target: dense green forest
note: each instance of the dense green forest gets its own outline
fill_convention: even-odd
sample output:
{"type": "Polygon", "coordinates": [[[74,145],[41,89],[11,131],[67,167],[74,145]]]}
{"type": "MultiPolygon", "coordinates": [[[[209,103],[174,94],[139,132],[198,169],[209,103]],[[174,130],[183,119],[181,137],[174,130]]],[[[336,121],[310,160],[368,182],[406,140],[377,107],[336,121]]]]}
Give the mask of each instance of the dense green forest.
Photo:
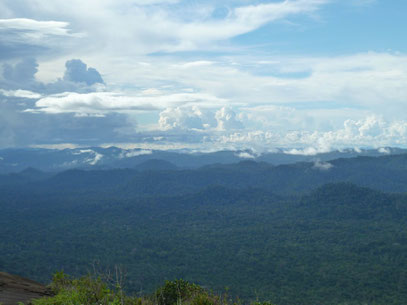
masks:
{"type": "Polygon", "coordinates": [[[95,268],[102,270],[120,266],[126,274],[123,290],[136,296],[151,293],[165,281],[182,278],[218,293],[228,290],[231,296],[247,301],[266,300],[278,305],[407,304],[407,196],[400,193],[388,193],[363,187],[347,182],[324,184],[322,177],[328,182],[341,173],[350,173],[344,181],[356,179],[372,184],[404,177],[406,170],[400,165],[406,156],[393,158],[361,158],[333,161],[334,167],[328,170],[314,169],[313,164],[302,163],[279,169],[265,163],[246,162],[234,165],[211,166],[192,171],[148,171],[136,174],[131,170],[95,171],[70,171],[51,176],[31,170],[16,177],[15,182],[3,183],[0,202],[0,269],[47,283],[56,270],[62,270],[75,276],[85,275],[95,268]],[[275,191],[280,184],[288,187],[283,191],[275,191]],[[388,173],[399,173],[398,177],[389,177],[388,173]],[[293,188],[288,188],[291,179],[293,188]]]}

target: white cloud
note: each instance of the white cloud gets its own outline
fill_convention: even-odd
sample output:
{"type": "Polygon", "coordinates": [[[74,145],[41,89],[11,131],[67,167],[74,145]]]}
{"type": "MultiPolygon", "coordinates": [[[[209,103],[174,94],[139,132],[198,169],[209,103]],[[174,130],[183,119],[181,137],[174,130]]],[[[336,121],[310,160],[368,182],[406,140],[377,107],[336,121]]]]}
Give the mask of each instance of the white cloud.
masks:
{"type": "Polygon", "coordinates": [[[30,147],[35,148],[39,148],[56,150],[75,149],[82,147],[80,145],[72,143],[59,143],[57,144],[40,144],[30,145],[30,147]]]}
{"type": "Polygon", "coordinates": [[[248,152],[241,152],[235,155],[238,157],[244,159],[254,159],[258,156],[252,154],[248,152]]]}
{"type": "Polygon", "coordinates": [[[155,88],[148,88],[150,89],[146,89],[141,92],[144,95],[154,95],[154,96],[162,94],[163,93],[159,90],[155,88]]]}
{"type": "Polygon", "coordinates": [[[11,19],[0,19],[0,42],[7,43],[22,43],[26,44],[35,43],[35,44],[39,43],[44,44],[46,39],[50,37],[82,37],[84,34],[76,33],[71,33],[68,27],[70,23],[59,21],[41,21],[25,18],[13,18],[11,19]]]}
{"type": "Polygon", "coordinates": [[[153,151],[152,150],[138,149],[133,149],[135,150],[130,150],[124,151],[121,153],[120,158],[129,158],[138,156],[143,155],[149,155],[153,153],[153,151]]]}
{"type": "Polygon", "coordinates": [[[8,97],[24,98],[31,99],[38,99],[42,97],[42,95],[41,94],[26,90],[8,90],[0,89],[0,94],[5,96],[8,97]]]}
{"type": "Polygon", "coordinates": [[[215,111],[194,106],[195,107],[184,107],[168,108],[160,113],[159,125],[162,130],[171,130],[175,129],[186,130],[196,130],[219,131],[229,131],[243,128],[243,124],[238,118],[235,112],[230,107],[223,107],[215,111]]]}
{"type": "Polygon", "coordinates": [[[314,166],[312,166],[316,169],[323,170],[321,171],[326,171],[332,168],[334,166],[331,163],[327,162],[322,162],[318,160],[314,162],[314,166]]]}
{"type": "Polygon", "coordinates": [[[166,4],[174,4],[180,2],[180,0],[133,0],[128,2],[137,5],[149,5],[166,4]]]}
{"type": "Polygon", "coordinates": [[[390,154],[391,152],[392,151],[388,148],[382,147],[378,149],[378,153],[379,152],[383,154],[390,154]]]}
{"type": "MultiPolygon", "coordinates": [[[[140,129],[150,133],[146,138],[157,138],[167,142],[166,131],[173,136],[192,134],[184,141],[199,141],[203,139],[215,145],[228,145],[240,147],[295,147],[289,152],[311,154],[328,151],[334,147],[406,145],[407,125],[405,119],[405,109],[407,98],[407,55],[399,53],[378,53],[372,52],[341,56],[267,56],[262,53],[249,52],[250,56],[227,55],[207,54],[206,50],[225,50],[227,44],[233,51],[233,42],[228,39],[253,31],[272,22],[290,19],[297,16],[312,15],[330,1],[317,0],[237,1],[228,1],[226,5],[208,1],[196,1],[187,6],[177,0],[53,0],[3,0],[0,5],[0,52],[2,42],[11,45],[15,43],[35,44],[49,50],[41,54],[39,72],[29,74],[30,81],[47,89],[42,91],[33,86],[21,87],[28,90],[8,90],[6,80],[0,84],[2,97],[30,98],[25,115],[32,117],[60,114],[73,114],[83,121],[95,116],[121,115],[119,122],[132,121],[131,126],[115,126],[114,131],[127,129],[130,136],[140,129]],[[38,76],[52,81],[63,74],[64,62],[71,58],[80,58],[103,73],[104,88],[78,87],[76,83],[60,80],[47,85],[38,83],[38,76]],[[61,43],[61,39],[68,43],[62,48],[70,57],[47,56],[61,43]],[[197,50],[193,53],[147,55],[153,52],[171,52],[197,50]],[[222,16],[214,17],[214,9],[223,5],[227,8],[222,16]],[[141,123],[137,122],[141,114],[146,114],[141,123]],[[44,95],[63,91],[69,91],[62,94],[44,95]],[[89,93],[74,93],[70,91],[86,92],[101,91],[89,93]]],[[[366,3],[371,1],[347,0],[347,3],[366,3]]],[[[26,51],[23,57],[32,52],[30,48],[17,48],[26,51]]],[[[13,138],[11,130],[4,137],[13,138]]],[[[9,56],[16,56],[12,48],[9,56]]]]}
{"type": "Polygon", "coordinates": [[[76,113],[80,115],[95,114],[103,114],[110,111],[116,111],[125,110],[129,111],[134,110],[151,110],[155,108],[150,104],[152,103],[138,102],[129,97],[118,94],[105,92],[95,92],[83,94],[77,93],[70,92],[66,93],[54,95],[42,98],[36,102],[36,109],[28,109],[25,111],[34,112],[43,112],[51,114],[68,113],[76,113]]]}
{"type": "Polygon", "coordinates": [[[89,155],[89,156],[84,162],[89,164],[91,165],[95,165],[104,157],[102,154],[98,153],[93,150],[89,149],[84,149],[73,153],[74,154],[78,155],[82,154],[89,155]]]}
{"type": "Polygon", "coordinates": [[[146,54],[159,51],[168,51],[195,50],[199,48],[213,48],[214,42],[224,40],[250,32],[268,23],[300,14],[306,14],[314,12],[329,0],[286,0],[277,2],[237,7],[232,7],[228,15],[220,19],[210,16],[214,9],[210,4],[195,5],[193,10],[186,12],[185,5],[181,9],[173,7],[178,1],[164,0],[141,0],[137,1],[123,0],[116,1],[110,0],[97,1],[93,0],[87,1],[73,0],[69,1],[55,0],[51,2],[42,0],[35,0],[27,2],[4,0],[3,7],[8,10],[8,15],[18,16],[23,6],[25,14],[33,19],[10,19],[7,25],[24,30],[28,28],[36,29],[33,33],[25,33],[36,39],[42,35],[71,35],[67,29],[68,23],[59,21],[35,21],[33,16],[40,16],[45,19],[61,15],[90,37],[91,43],[76,45],[82,50],[99,52],[101,45],[106,53],[112,50],[114,54],[146,54]]]}
{"type": "Polygon", "coordinates": [[[215,63],[211,61],[194,61],[192,62],[188,62],[181,65],[180,66],[180,67],[185,68],[193,68],[205,66],[212,65],[215,63]]]}
{"type": "MultiPolygon", "coordinates": [[[[151,61],[149,66],[142,67],[135,65],[133,69],[129,69],[129,64],[116,66],[115,75],[120,75],[123,70],[130,71],[123,76],[136,80],[142,87],[159,87],[165,84],[173,85],[175,89],[180,87],[185,88],[193,88],[198,91],[203,91],[215,96],[229,100],[228,106],[254,106],[285,107],[274,111],[282,114],[288,119],[294,115],[292,112],[301,109],[313,109],[317,112],[330,111],[330,115],[336,115],[334,111],[340,111],[343,117],[337,119],[343,120],[345,112],[355,112],[359,114],[363,112],[381,113],[385,116],[401,116],[407,100],[407,58],[406,54],[376,53],[365,53],[353,55],[330,57],[292,57],[276,56],[269,59],[276,63],[268,66],[267,73],[260,75],[248,68],[257,59],[241,57],[231,59],[240,65],[232,65],[230,59],[218,59],[216,65],[204,65],[186,69],[181,66],[190,62],[177,59],[175,65],[162,58],[155,61],[151,61]],[[305,75],[298,77],[290,75],[299,71],[309,71],[305,75]]],[[[326,117],[327,113],[318,115],[326,117]]],[[[122,81],[127,82],[124,77],[122,81]]]]}
{"type": "Polygon", "coordinates": [[[271,21],[282,19],[290,15],[313,12],[320,8],[323,5],[329,2],[328,0],[298,0],[294,1],[286,0],[281,2],[267,3],[236,8],[232,14],[233,18],[240,24],[245,24],[253,28],[256,28],[271,21]]]}
{"type": "Polygon", "coordinates": [[[164,130],[183,129],[201,130],[208,129],[216,127],[217,122],[212,111],[200,108],[196,106],[194,107],[184,107],[168,108],[160,113],[159,123],[160,129],[164,130]]]}
{"type": "Polygon", "coordinates": [[[272,131],[257,130],[253,131],[245,131],[226,133],[220,136],[213,136],[211,140],[226,145],[233,145],[237,148],[243,149],[247,147],[255,147],[260,151],[269,150],[276,147],[285,148],[286,153],[291,154],[314,155],[331,151],[335,149],[341,149],[349,147],[364,147],[407,146],[407,121],[385,121],[381,118],[376,116],[372,116],[357,121],[349,120],[344,122],[343,128],[329,131],[307,131],[299,130],[284,132],[278,130],[272,131]]]}
{"type": "Polygon", "coordinates": [[[153,111],[173,106],[184,105],[204,104],[205,107],[216,104],[222,103],[226,101],[207,94],[195,93],[183,93],[153,96],[149,95],[144,96],[140,95],[124,95],[119,93],[109,92],[95,92],[82,94],[71,92],[53,95],[42,98],[36,102],[34,109],[27,109],[28,112],[56,114],[67,113],[75,113],[79,115],[102,115],[111,112],[123,112],[121,113],[136,111],[153,111]]]}
{"type": "Polygon", "coordinates": [[[221,109],[216,112],[215,117],[217,121],[217,129],[223,131],[227,130],[242,129],[243,125],[241,121],[237,118],[236,114],[231,108],[227,107],[222,107],[221,109]]]}
{"type": "MultiPolygon", "coordinates": [[[[350,105],[372,109],[373,113],[390,113],[394,107],[401,109],[407,99],[407,57],[402,54],[378,53],[364,53],[346,56],[326,57],[287,57],[281,56],[244,58],[215,58],[184,61],[169,57],[157,57],[153,60],[140,54],[189,45],[201,44],[216,38],[205,37],[207,31],[213,31],[217,35],[230,27],[235,29],[235,23],[248,28],[259,26],[263,23],[298,14],[313,12],[329,1],[283,1],[232,8],[227,16],[216,20],[207,15],[193,22],[184,20],[177,10],[162,6],[147,8],[135,6],[133,1],[83,1],[75,0],[71,3],[56,1],[49,4],[43,1],[37,0],[26,4],[27,15],[36,15],[40,10],[43,18],[49,18],[62,10],[68,21],[79,31],[88,31],[91,39],[74,50],[86,54],[86,62],[104,72],[103,76],[107,83],[116,84],[134,84],[146,88],[158,88],[164,84],[172,84],[174,88],[187,87],[227,100],[236,105],[253,104],[278,104],[320,102],[331,102],[343,105],[350,105]],[[265,74],[259,75],[247,66],[268,62],[265,74]],[[183,35],[180,31],[186,26],[203,28],[200,35],[193,34],[183,35]],[[309,73],[302,77],[290,77],[290,73],[305,72],[309,73]],[[99,45],[100,41],[105,42],[102,53],[99,45]],[[383,107],[384,102],[391,103],[393,107],[383,107]],[[98,49],[96,53],[90,48],[98,49]],[[140,62],[147,64],[141,67],[140,62]]],[[[19,6],[12,1],[6,1],[8,9],[19,6]]],[[[54,66],[43,63],[40,67],[50,68],[54,66]]],[[[141,1],[140,5],[149,5],[151,1],[141,1]]],[[[41,76],[47,72],[40,71],[41,76]]]]}
{"type": "Polygon", "coordinates": [[[213,20],[197,21],[189,23],[179,24],[179,29],[173,33],[175,40],[179,43],[176,45],[170,45],[165,49],[168,51],[176,51],[188,49],[195,49],[200,46],[208,46],[211,42],[228,39],[236,36],[250,32],[270,22],[283,19],[293,15],[308,13],[315,11],[328,2],[327,0],[298,0],[294,1],[287,0],[278,2],[245,6],[235,8],[231,10],[225,19],[217,20],[213,20]]]}
{"type": "Polygon", "coordinates": [[[31,19],[23,18],[17,18],[13,19],[0,19],[0,30],[5,30],[10,29],[31,32],[27,34],[36,35],[47,35],[68,36],[70,35],[67,26],[70,24],[66,22],[50,21],[39,21],[31,19]]]}
{"type": "Polygon", "coordinates": [[[307,148],[295,149],[289,149],[284,151],[284,153],[291,155],[298,155],[313,156],[321,153],[325,153],[330,151],[331,149],[332,148],[322,149],[318,147],[305,147],[307,148]]]}

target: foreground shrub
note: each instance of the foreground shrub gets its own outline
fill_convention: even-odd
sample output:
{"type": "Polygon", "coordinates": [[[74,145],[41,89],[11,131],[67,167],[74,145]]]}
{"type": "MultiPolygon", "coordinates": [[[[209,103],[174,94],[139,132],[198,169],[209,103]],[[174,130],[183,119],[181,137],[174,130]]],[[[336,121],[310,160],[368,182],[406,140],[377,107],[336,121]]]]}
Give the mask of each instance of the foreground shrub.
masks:
{"type": "MultiPolygon", "coordinates": [[[[39,299],[33,301],[32,305],[241,305],[241,302],[231,302],[226,294],[222,296],[215,295],[207,291],[198,285],[190,283],[184,280],[166,281],[164,285],[156,290],[154,294],[143,297],[129,297],[125,295],[120,285],[116,284],[114,288],[110,287],[98,277],[96,278],[89,275],[78,279],[73,279],[62,272],[58,272],[54,276],[50,287],[54,293],[54,297],[46,297],[39,299]]],[[[273,305],[270,303],[261,303],[257,302],[252,305],[273,305]]]]}
{"type": "Polygon", "coordinates": [[[55,295],[52,297],[48,297],[36,300],[33,301],[33,305],[111,305],[141,305],[141,299],[137,298],[130,298],[125,296],[120,286],[118,286],[113,289],[111,288],[99,278],[93,278],[90,276],[86,276],[79,279],[72,279],[70,278],[62,272],[59,272],[54,275],[53,280],[50,286],[55,295]]]}
{"type": "Polygon", "coordinates": [[[175,305],[184,303],[186,301],[190,301],[194,297],[201,294],[206,295],[205,291],[199,286],[180,279],[181,280],[170,281],[166,281],[164,285],[158,289],[155,293],[156,299],[159,305],[175,305]]]}

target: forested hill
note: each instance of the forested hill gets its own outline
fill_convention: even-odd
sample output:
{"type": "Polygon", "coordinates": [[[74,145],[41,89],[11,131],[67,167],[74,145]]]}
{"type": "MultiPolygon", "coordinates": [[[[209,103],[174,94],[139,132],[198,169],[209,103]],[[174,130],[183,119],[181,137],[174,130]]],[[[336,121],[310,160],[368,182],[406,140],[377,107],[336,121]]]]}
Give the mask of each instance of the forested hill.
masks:
{"type": "MultiPolygon", "coordinates": [[[[73,182],[70,187],[60,188],[59,195],[51,191],[57,184],[49,186],[49,193],[28,189],[24,192],[2,192],[0,202],[0,252],[0,269],[44,282],[57,270],[64,270],[73,275],[82,275],[92,270],[95,265],[102,269],[119,265],[127,271],[125,290],[131,293],[150,293],[166,279],[182,278],[219,292],[229,287],[229,293],[245,300],[269,300],[278,305],[337,305],[341,304],[398,305],[407,303],[406,273],[407,267],[407,197],[403,194],[388,194],[347,183],[326,184],[300,197],[288,198],[260,188],[231,188],[223,186],[209,186],[194,192],[172,196],[131,196],[129,191],[125,196],[112,192],[78,190],[73,182]]],[[[244,164],[245,171],[251,167],[273,169],[267,165],[244,164]]],[[[224,168],[215,167],[216,171],[224,172],[224,168]]],[[[240,172],[233,166],[233,173],[240,172]]],[[[306,164],[296,165],[302,169],[306,164]]]]}
{"type": "Polygon", "coordinates": [[[275,166],[267,162],[245,161],[233,164],[213,164],[194,169],[181,169],[164,160],[151,160],[132,169],[88,170],[76,169],[55,173],[49,173],[30,168],[19,173],[0,175],[0,270],[46,282],[56,270],[63,270],[75,276],[86,274],[96,265],[103,269],[119,265],[127,270],[126,290],[131,293],[152,291],[167,279],[183,278],[221,292],[227,285],[231,294],[246,300],[269,300],[278,305],[330,305],[349,304],[392,305],[407,304],[407,195],[407,154],[376,157],[363,157],[336,159],[329,162],[305,162],[275,166]]]}
{"type": "Polygon", "coordinates": [[[376,157],[362,157],[339,159],[328,162],[307,162],[275,166],[266,162],[244,161],[233,164],[217,164],[205,166],[198,169],[181,170],[165,161],[151,160],[135,169],[87,170],[74,169],[54,174],[45,173],[37,170],[31,169],[15,174],[0,175],[0,188],[10,190],[16,187],[19,191],[28,190],[43,193],[56,193],[64,191],[88,192],[92,191],[116,194],[122,196],[142,196],[171,195],[193,193],[212,185],[217,185],[236,189],[253,187],[263,189],[283,196],[304,193],[324,184],[339,182],[348,182],[374,189],[391,192],[407,192],[407,154],[376,157]]]}

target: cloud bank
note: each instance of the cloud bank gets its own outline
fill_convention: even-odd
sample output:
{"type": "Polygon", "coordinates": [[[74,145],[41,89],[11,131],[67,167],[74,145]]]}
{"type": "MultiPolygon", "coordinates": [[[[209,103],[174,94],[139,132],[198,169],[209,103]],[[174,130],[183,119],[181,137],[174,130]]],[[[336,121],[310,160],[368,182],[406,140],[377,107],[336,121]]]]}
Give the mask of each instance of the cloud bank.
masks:
{"type": "MultiPolygon", "coordinates": [[[[161,145],[168,147],[230,148],[268,150],[283,146],[290,153],[313,154],[343,147],[386,146],[407,146],[405,107],[407,100],[407,52],[391,50],[387,47],[326,53],[309,46],[324,41],[339,49],[342,37],[336,36],[338,28],[331,27],[332,12],[354,17],[350,12],[364,14],[376,4],[371,1],[303,0],[253,1],[237,0],[217,1],[149,0],[91,0],[87,1],[3,0],[0,4],[0,137],[0,146],[6,147],[64,143],[98,145],[117,142],[142,145],[161,145]]],[[[364,32],[366,39],[375,36],[364,32]]],[[[346,31],[342,23],[339,30],[346,31]]]]}

